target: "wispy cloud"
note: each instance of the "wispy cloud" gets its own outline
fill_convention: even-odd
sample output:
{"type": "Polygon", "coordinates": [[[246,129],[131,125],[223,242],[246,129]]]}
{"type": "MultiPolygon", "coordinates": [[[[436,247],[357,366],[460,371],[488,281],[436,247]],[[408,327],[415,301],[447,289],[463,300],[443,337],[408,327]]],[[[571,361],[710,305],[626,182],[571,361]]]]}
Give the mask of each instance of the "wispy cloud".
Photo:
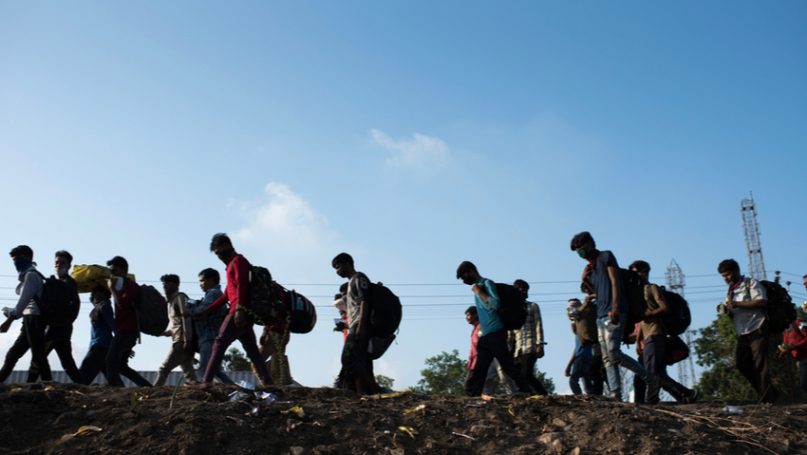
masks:
{"type": "Polygon", "coordinates": [[[370,134],[372,142],[389,153],[386,164],[391,167],[434,171],[440,169],[448,163],[451,155],[450,148],[443,140],[418,133],[414,133],[411,138],[394,139],[382,131],[371,129],[370,134]]]}

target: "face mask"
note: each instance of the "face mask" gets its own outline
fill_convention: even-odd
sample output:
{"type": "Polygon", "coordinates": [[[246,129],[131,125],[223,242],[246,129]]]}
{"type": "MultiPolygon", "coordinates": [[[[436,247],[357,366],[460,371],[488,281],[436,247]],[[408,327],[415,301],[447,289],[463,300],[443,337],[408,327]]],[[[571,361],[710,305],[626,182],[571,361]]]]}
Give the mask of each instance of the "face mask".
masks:
{"type": "Polygon", "coordinates": [[[588,251],[584,248],[580,248],[576,251],[580,258],[585,259],[587,259],[588,253],[588,251]]]}
{"type": "Polygon", "coordinates": [[[59,278],[63,278],[67,276],[69,271],[69,267],[64,267],[58,268],[57,266],[56,271],[56,273],[59,278]]]}
{"type": "Polygon", "coordinates": [[[121,291],[123,287],[124,281],[123,277],[121,277],[111,276],[112,282],[112,286],[113,290],[117,291],[121,291]]]}
{"type": "Polygon", "coordinates": [[[14,265],[17,272],[21,273],[29,268],[32,262],[26,259],[16,259],[13,261],[14,265]]]}
{"type": "Polygon", "coordinates": [[[467,277],[463,277],[462,279],[463,283],[467,285],[471,285],[475,284],[475,280],[474,280],[471,278],[467,277]]]}

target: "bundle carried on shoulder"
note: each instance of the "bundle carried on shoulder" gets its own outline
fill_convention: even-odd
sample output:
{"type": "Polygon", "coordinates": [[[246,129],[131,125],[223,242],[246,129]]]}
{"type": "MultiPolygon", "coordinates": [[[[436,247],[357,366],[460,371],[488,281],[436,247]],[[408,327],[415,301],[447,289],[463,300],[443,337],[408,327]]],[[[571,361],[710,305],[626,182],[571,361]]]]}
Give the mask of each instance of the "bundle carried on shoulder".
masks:
{"type": "Polygon", "coordinates": [[[162,336],[168,327],[169,321],[167,306],[167,301],[159,291],[153,286],[144,284],[139,286],[140,292],[140,297],[137,307],[137,312],[139,328],[140,332],[148,335],[157,336],[162,336]]]}
{"type": "MultiPolygon", "coordinates": [[[[99,286],[106,288],[108,287],[107,280],[110,276],[110,271],[108,267],[96,264],[90,265],[85,265],[82,264],[73,266],[70,272],[71,277],[76,281],[77,289],[79,293],[86,293],[90,292],[99,286]]],[[[135,277],[132,273],[127,275],[130,280],[135,281],[135,277]]]]}
{"type": "Polygon", "coordinates": [[[518,330],[523,326],[526,320],[527,310],[526,299],[522,293],[512,285],[500,283],[495,284],[499,299],[499,308],[497,312],[506,330],[518,330]]]}

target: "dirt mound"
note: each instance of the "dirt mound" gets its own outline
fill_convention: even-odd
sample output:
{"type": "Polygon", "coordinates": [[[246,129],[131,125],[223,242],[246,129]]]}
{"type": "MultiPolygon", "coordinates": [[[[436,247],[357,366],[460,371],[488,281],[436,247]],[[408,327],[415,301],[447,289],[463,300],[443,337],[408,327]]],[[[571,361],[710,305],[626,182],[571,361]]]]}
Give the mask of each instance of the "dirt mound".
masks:
{"type": "Polygon", "coordinates": [[[746,405],[727,409],[724,403],[685,405],[638,406],[596,397],[513,397],[489,401],[460,397],[431,397],[402,393],[360,399],[349,393],[330,389],[268,390],[263,399],[232,386],[218,386],[208,390],[163,388],[115,389],[104,386],[48,385],[12,386],[0,393],[0,451],[4,453],[286,453],[295,454],[394,453],[633,453],[644,454],[721,453],[807,453],[807,406],[746,405]]]}

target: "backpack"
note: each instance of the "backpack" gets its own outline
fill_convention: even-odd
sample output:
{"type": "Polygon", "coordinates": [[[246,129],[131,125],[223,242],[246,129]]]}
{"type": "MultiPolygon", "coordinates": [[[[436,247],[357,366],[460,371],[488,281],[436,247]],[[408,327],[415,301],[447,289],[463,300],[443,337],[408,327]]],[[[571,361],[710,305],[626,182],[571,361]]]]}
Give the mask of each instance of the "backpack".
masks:
{"type": "Polygon", "coordinates": [[[402,307],[399,298],[388,288],[380,283],[370,283],[369,292],[370,290],[370,329],[372,336],[380,338],[386,338],[391,336],[398,330],[402,317],[402,307]]]}
{"type": "MultiPolygon", "coordinates": [[[[289,331],[292,333],[307,333],[311,331],[317,323],[317,310],[313,303],[304,296],[293,290],[289,291],[284,288],[285,294],[285,298],[289,319],[289,331]]],[[[276,285],[282,288],[279,284],[276,285]]]]}
{"type": "Polygon", "coordinates": [[[688,358],[690,352],[686,343],[677,335],[667,335],[665,346],[666,364],[669,366],[688,358]]]}
{"type": "Polygon", "coordinates": [[[257,266],[252,266],[250,271],[249,284],[250,306],[244,310],[252,317],[254,323],[261,325],[265,325],[283,321],[285,320],[286,312],[285,306],[282,301],[284,288],[275,283],[269,270],[263,267],[257,266]]]}
{"type": "Polygon", "coordinates": [[[150,285],[139,285],[140,297],[137,307],[137,313],[139,329],[141,333],[154,336],[162,336],[168,327],[169,321],[167,307],[167,301],[157,289],[150,285]]]}
{"type": "Polygon", "coordinates": [[[526,300],[523,294],[512,285],[501,283],[495,283],[496,291],[499,297],[499,308],[497,311],[505,330],[518,330],[523,326],[526,320],[527,312],[526,300]]]}
{"type": "Polygon", "coordinates": [[[36,300],[41,315],[46,324],[50,325],[61,326],[69,325],[73,323],[77,317],[80,309],[80,301],[75,288],[69,284],[58,279],[54,276],[46,278],[40,272],[35,270],[36,272],[44,282],[43,287],[42,296],[36,300]]]}
{"type": "MultiPolygon", "coordinates": [[[[641,279],[636,272],[629,270],[619,268],[619,277],[622,285],[621,290],[624,296],[627,307],[627,320],[626,327],[633,327],[638,323],[643,321],[647,306],[644,296],[644,287],[641,279]]],[[[631,332],[628,330],[624,330],[626,343],[631,332]]]]}
{"type": "Polygon", "coordinates": [[[685,332],[691,323],[691,313],[687,301],[679,294],[662,289],[662,296],[668,308],[662,317],[664,327],[668,335],[680,335],[685,332]]]}
{"type": "MultiPolygon", "coordinates": [[[[768,327],[771,333],[782,333],[797,317],[796,309],[792,302],[792,299],[785,288],[778,283],[763,280],[759,283],[765,288],[767,297],[767,304],[766,311],[768,327]]],[[[747,277],[745,281],[746,288],[746,292],[751,292],[748,288],[749,280],[747,277]]]]}

